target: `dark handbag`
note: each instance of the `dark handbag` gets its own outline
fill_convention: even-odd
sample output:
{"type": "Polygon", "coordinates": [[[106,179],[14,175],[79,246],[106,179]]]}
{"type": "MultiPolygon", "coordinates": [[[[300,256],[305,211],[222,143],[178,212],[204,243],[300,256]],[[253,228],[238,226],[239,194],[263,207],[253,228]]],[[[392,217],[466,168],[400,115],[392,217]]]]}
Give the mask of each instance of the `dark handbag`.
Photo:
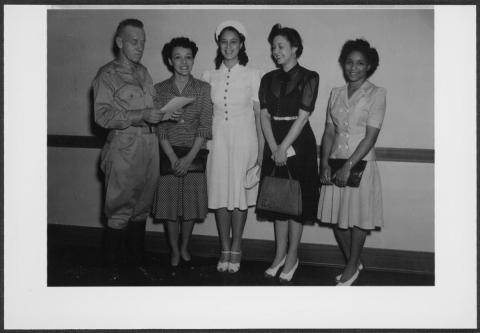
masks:
{"type": "MultiPolygon", "coordinates": [[[[350,171],[350,175],[347,181],[347,186],[352,187],[359,187],[362,177],[364,171],[367,163],[365,160],[361,160],[351,167],[350,171]]],[[[346,163],[347,159],[329,159],[329,165],[331,169],[331,174],[332,176],[346,163]]],[[[334,182],[333,177],[331,182],[334,182]]]]}
{"type": "MultiPolygon", "coordinates": [[[[208,154],[210,152],[206,149],[200,149],[199,151],[193,160],[187,172],[205,172],[208,154]]],[[[168,175],[173,174],[173,169],[170,160],[164,151],[160,148],[160,175],[168,175]]],[[[190,147],[172,146],[172,148],[178,158],[183,157],[188,154],[191,149],[190,147]]]]}
{"type": "Polygon", "coordinates": [[[262,181],[259,195],[257,203],[257,209],[292,216],[302,216],[302,195],[299,181],[292,179],[287,166],[287,169],[289,178],[283,178],[275,177],[275,171],[277,167],[274,167],[270,176],[265,176],[262,181]]]}

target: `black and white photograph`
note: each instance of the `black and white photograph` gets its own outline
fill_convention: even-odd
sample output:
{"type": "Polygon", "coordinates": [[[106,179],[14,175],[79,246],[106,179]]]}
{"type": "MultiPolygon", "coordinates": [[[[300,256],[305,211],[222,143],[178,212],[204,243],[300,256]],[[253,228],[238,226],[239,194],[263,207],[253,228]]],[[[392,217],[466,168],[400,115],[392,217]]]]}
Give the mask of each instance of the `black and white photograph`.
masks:
{"type": "Polygon", "coordinates": [[[228,5],[78,6],[7,7],[5,65],[5,326],[12,328],[373,328],[476,328],[475,101],[475,53],[464,52],[466,43],[475,52],[475,7],[393,6],[228,5]],[[44,300],[44,312],[54,308],[63,318],[57,322],[34,311],[44,300]],[[9,50],[30,50],[22,65],[9,50]],[[473,30],[473,35],[445,35],[453,26],[460,31],[473,30]],[[31,44],[11,38],[11,34],[30,35],[31,44]],[[440,307],[436,315],[422,302],[440,307]],[[402,316],[391,316],[398,309],[405,309],[402,316]],[[32,28],[15,28],[28,21],[32,28]],[[27,301],[27,314],[19,313],[27,301]],[[434,321],[446,310],[444,320],[434,321]],[[28,259],[25,267],[19,254],[28,259]]]}

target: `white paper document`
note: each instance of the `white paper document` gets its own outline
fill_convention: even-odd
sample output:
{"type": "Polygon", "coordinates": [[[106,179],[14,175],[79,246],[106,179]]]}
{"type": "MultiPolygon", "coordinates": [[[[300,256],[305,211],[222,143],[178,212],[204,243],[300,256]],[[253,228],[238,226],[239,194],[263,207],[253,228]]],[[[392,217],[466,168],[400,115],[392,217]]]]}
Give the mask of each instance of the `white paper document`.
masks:
{"type": "Polygon", "coordinates": [[[171,119],[174,112],[180,113],[183,112],[182,108],[187,105],[193,102],[196,99],[193,97],[185,97],[179,96],[181,97],[175,97],[170,100],[161,110],[165,111],[165,114],[162,120],[167,120],[171,119]]]}

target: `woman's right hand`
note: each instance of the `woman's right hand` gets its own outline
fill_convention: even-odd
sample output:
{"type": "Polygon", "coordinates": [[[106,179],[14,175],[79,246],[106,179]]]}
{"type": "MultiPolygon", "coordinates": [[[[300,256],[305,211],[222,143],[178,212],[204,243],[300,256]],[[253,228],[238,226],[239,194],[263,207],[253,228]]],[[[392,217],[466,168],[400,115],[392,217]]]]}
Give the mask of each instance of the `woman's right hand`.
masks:
{"type": "Polygon", "coordinates": [[[321,170],[321,174],[320,179],[321,184],[326,185],[332,185],[331,178],[331,169],[329,165],[325,165],[327,166],[322,166],[321,170]]]}
{"type": "Polygon", "coordinates": [[[178,177],[178,172],[176,167],[178,163],[178,159],[179,160],[177,156],[175,154],[175,156],[170,158],[171,157],[169,157],[171,165],[171,166],[173,170],[173,174],[178,177]]]}
{"type": "Polygon", "coordinates": [[[270,149],[272,154],[271,157],[272,160],[276,160],[274,159],[274,155],[277,149],[278,149],[278,145],[275,144],[275,146],[271,146],[270,149]]]}
{"type": "Polygon", "coordinates": [[[285,166],[287,161],[287,155],[285,150],[280,146],[279,145],[277,149],[273,154],[273,160],[274,160],[276,165],[279,166],[285,166]]]}

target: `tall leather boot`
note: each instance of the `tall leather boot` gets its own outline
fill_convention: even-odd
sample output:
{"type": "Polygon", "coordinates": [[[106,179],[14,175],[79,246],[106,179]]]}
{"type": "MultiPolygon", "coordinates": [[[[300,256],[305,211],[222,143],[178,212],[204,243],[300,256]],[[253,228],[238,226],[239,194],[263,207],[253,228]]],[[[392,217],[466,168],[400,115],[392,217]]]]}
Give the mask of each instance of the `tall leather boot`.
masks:
{"type": "Polygon", "coordinates": [[[124,261],[124,230],[119,229],[115,229],[107,227],[105,235],[105,244],[104,261],[107,275],[107,279],[111,282],[118,282],[120,279],[120,273],[122,265],[124,261]]]}
{"type": "Polygon", "coordinates": [[[133,266],[139,267],[145,265],[144,254],[144,244],[145,234],[146,220],[141,221],[130,221],[128,228],[127,244],[129,263],[133,266]]]}

